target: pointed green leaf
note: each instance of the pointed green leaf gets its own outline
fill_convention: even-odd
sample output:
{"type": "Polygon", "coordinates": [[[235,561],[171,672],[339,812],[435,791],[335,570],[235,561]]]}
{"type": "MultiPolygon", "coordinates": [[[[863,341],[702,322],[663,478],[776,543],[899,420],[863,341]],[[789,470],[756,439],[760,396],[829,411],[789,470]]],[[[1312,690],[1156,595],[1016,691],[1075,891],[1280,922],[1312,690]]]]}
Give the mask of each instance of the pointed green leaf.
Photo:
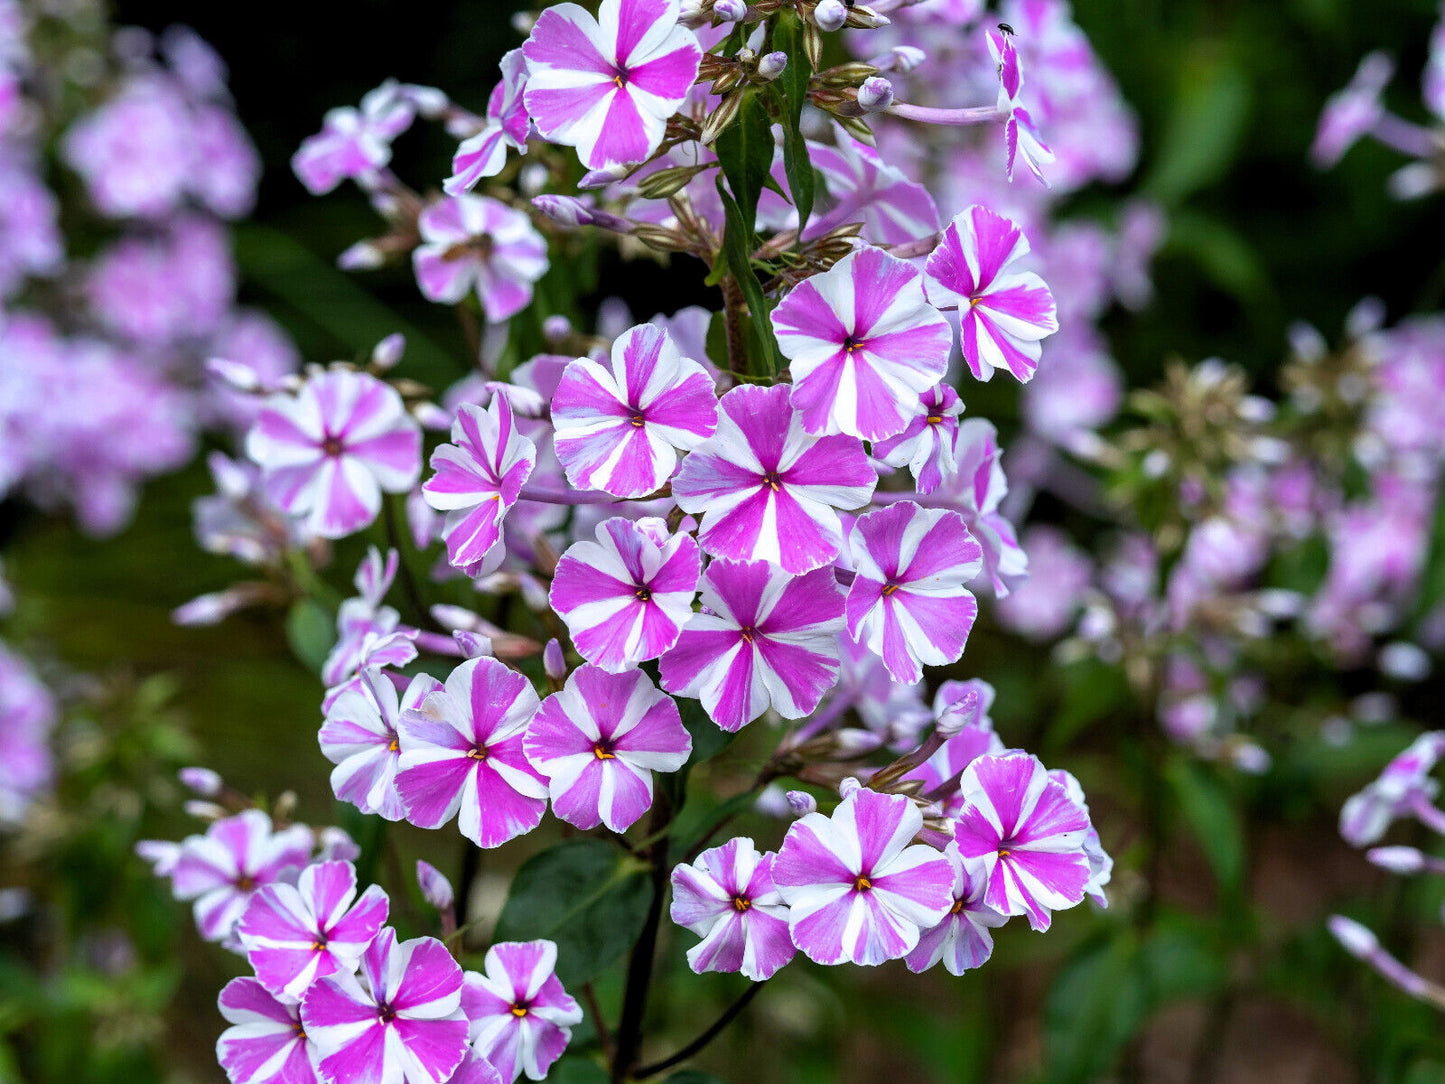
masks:
{"type": "Polygon", "coordinates": [[[800,237],[810,217],[815,198],[815,178],[801,126],[801,119],[812,71],[802,41],[802,24],[796,16],[786,14],[779,20],[774,39],[775,45],[789,56],[787,66],[779,80],[787,106],[783,118],[785,171],[792,194],[792,200],[798,213],[800,237]]]}

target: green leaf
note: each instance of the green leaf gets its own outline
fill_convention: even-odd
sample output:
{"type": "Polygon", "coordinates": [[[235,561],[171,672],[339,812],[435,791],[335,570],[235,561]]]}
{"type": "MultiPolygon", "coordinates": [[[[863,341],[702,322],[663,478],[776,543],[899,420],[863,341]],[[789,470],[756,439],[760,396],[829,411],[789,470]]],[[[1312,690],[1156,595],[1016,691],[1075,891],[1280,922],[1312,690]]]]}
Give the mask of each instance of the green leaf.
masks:
{"type": "Polygon", "coordinates": [[[726,1084],[721,1079],[707,1073],[691,1069],[687,1069],[675,1073],[666,1078],[665,1084],[726,1084]]]}
{"type": "Polygon", "coordinates": [[[738,204],[727,191],[722,177],[717,177],[716,184],[725,212],[726,226],[724,241],[724,254],[730,270],[742,290],[752,317],[751,326],[769,377],[776,376],[778,350],[769,319],[770,310],[760,282],[752,268],[751,255],[752,231],[738,204]]]}
{"type": "Polygon", "coordinates": [[[289,644],[294,654],[308,669],[319,672],[335,642],[335,630],[333,618],[326,608],[314,599],[304,598],[293,604],[286,618],[286,630],[289,644]]]}
{"type": "Polygon", "coordinates": [[[546,1078],[549,1084],[608,1084],[609,1074],[600,1066],[594,1062],[580,1057],[568,1056],[557,1061],[548,1072],[546,1078]]]}
{"type": "Polygon", "coordinates": [[[1125,933],[1078,958],[1063,969],[1046,999],[1044,1011],[1045,1078],[1053,1084],[1081,1084],[1101,1077],[1146,1018],[1148,1007],[1147,978],[1135,938],[1125,933]]]}
{"type": "Polygon", "coordinates": [[[1180,67],[1175,102],[1154,167],[1143,188],[1165,206],[1174,206],[1191,194],[1216,182],[1228,172],[1243,145],[1252,97],[1252,87],[1243,66],[1212,43],[1205,41],[1198,43],[1180,67]]]}
{"type": "Polygon", "coordinates": [[[783,117],[785,171],[799,220],[798,230],[800,238],[811,214],[815,199],[815,178],[801,126],[801,119],[812,71],[802,41],[802,23],[796,16],[785,14],[778,23],[774,39],[775,45],[789,56],[787,66],[779,80],[787,107],[783,117]]]}
{"type": "Polygon", "coordinates": [[[495,941],[554,940],[558,945],[557,976],[569,987],[591,980],[632,946],[641,931],[651,899],[651,886],[644,866],[609,843],[597,840],[572,840],[558,844],[530,858],[518,871],[494,932],[495,941]]]}
{"type": "Polygon", "coordinates": [[[679,856],[688,854],[718,826],[737,814],[745,813],[755,805],[758,796],[752,791],[746,791],[717,804],[705,803],[696,799],[686,804],[673,823],[671,833],[674,842],[673,853],[679,856]]]}
{"type": "Polygon", "coordinates": [[[771,118],[756,94],[747,92],[736,118],[718,137],[715,143],[715,151],[746,225],[746,241],[751,249],[755,228],[759,198],[770,174],[775,146],[771,130],[771,118]]]}
{"type": "Polygon", "coordinates": [[[1181,813],[1195,835],[1221,888],[1233,896],[1242,891],[1245,862],[1245,849],[1243,827],[1237,810],[1219,780],[1188,758],[1178,755],[1167,764],[1165,774],[1179,803],[1181,813]]]}

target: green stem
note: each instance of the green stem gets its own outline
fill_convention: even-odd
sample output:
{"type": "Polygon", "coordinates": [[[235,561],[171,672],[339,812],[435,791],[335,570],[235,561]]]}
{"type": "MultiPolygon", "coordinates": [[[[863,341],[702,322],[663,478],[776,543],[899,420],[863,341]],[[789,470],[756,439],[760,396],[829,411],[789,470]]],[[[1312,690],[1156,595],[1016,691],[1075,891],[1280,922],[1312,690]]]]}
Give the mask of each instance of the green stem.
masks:
{"type": "MultiPolygon", "coordinates": [[[[648,913],[639,940],[633,949],[629,962],[622,1012],[618,1028],[610,1078],[612,1084],[622,1084],[633,1067],[641,1047],[642,1033],[668,878],[668,839],[664,833],[653,845],[650,851],[652,895],[648,913]]],[[[666,796],[658,792],[648,824],[648,836],[663,833],[671,817],[666,796]]]]}
{"type": "Polygon", "coordinates": [[[652,1076],[687,1060],[699,1053],[741,1013],[769,980],[752,984],[713,1024],[694,1040],[677,1052],[664,1060],[641,1067],[636,1071],[635,1076],[639,1080],[652,1076]]]}

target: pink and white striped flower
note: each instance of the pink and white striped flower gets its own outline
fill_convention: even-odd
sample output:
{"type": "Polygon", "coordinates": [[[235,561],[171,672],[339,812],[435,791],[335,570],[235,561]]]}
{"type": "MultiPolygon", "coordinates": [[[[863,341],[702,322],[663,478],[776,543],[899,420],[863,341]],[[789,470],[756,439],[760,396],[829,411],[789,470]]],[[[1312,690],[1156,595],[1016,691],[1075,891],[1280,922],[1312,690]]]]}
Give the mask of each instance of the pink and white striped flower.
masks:
{"type": "Polygon", "coordinates": [[[773,882],[771,872],[775,854],[758,852],[752,839],[740,836],[701,853],[692,864],[680,864],[672,870],[673,899],[670,912],[673,921],[703,938],[686,953],[693,972],[739,972],[755,982],[764,982],[790,961],[796,952],[789,929],[789,911],[773,882]]]}
{"type": "Polygon", "coordinates": [[[795,944],[814,961],[824,964],[848,962],[869,966],[906,956],[918,943],[920,930],[936,927],[952,907],[954,875],[946,859],[930,846],[909,843],[922,829],[922,814],[907,797],[854,787],[829,817],[814,811],[791,825],[772,867],[774,883],[790,909],[790,927],[795,944]]]}
{"type": "Polygon", "coordinates": [[[232,1084],[318,1084],[319,1052],[304,1030],[299,1017],[299,1005],[278,1000],[254,977],[232,979],[221,991],[218,1001],[220,1012],[232,1026],[222,1033],[216,1044],[217,1060],[232,1084]]]}
{"type": "Polygon", "coordinates": [[[925,299],[921,274],[913,265],[877,248],[864,248],[843,258],[828,271],[804,280],[785,297],[771,316],[781,352],[790,359],[794,384],[791,404],[801,413],[804,429],[813,434],[845,434],[871,441],[897,435],[905,429],[917,406],[919,395],[945,377],[953,340],[947,321],[925,299]]]}
{"type": "Polygon", "coordinates": [[[981,966],[990,958],[993,950],[993,939],[990,930],[1006,923],[1007,917],[988,906],[983,899],[987,883],[983,877],[972,874],[960,857],[956,843],[949,843],[944,854],[954,872],[953,905],[941,923],[921,933],[917,946],[906,958],[907,968],[916,973],[924,972],[941,961],[948,972],[956,976],[981,966]]]}
{"type": "Polygon", "coordinates": [[[617,674],[672,648],[690,617],[702,563],[696,542],[686,534],[669,535],[665,521],[651,517],[636,522],[616,516],[598,525],[594,541],[580,541],[569,547],[557,565],[550,595],[551,605],[566,624],[577,649],[590,663],[617,674]]]}
{"type": "Polygon", "coordinates": [[[315,981],[337,971],[355,971],[361,956],[385,923],[390,905],[384,889],[373,884],[357,899],[357,873],[350,862],[329,861],[311,865],[302,871],[295,886],[281,883],[264,886],[255,894],[236,927],[236,933],[260,982],[276,996],[298,1001],[315,981]]]}
{"type": "Polygon", "coordinates": [[[688,96],[698,71],[702,53],[695,34],[679,25],[680,0],[603,0],[596,18],[574,2],[550,6],[539,17],[523,50],[530,71],[524,102],[541,136],[555,143],[575,146],[584,165],[594,170],[643,162],[660,146],[667,121],[688,96]]]}
{"type": "Polygon", "coordinates": [[[410,126],[415,116],[415,107],[392,80],[366,94],[358,108],[340,107],[326,112],[320,132],[307,138],[293,156],[291,163],[294,173],[312,195],[323,195],[348,178],[367,184],[391,160],[391,142],[410,126]]]}
{"type": "Polygon", "coordinates": [[[940,383],[922,393],[916,413],[903,431],[895,436],[873,443],[872,454],[888,466],[897,467],[907,466],[914,477],[917,491],[921,494],[931,493],[957,472],[956,443],[959,426],[958,418],[964,412],[964,406],[956,391],[947,384],[940,383]]]}
{"type": "Polygon", "coordinates": [[[442,531],[451,564],[473,576],[480,572],[487,556],[502,538],[502,522],[536,465],[536,446],[517,430],[513,410],[505,395],[495,395],[485,410],[472,404],[461,405],[451,431],[452,443],[439,446],[429,460],[434,473],[421,488],[427,504],[447,514],[442,531]]]}
{"type": "Polygon", "coordinates": [[[426,696],[442,687],[431,675],[421,674],[413,678],[399,701],[395,684],[379,669],[367,668],[331,702],[317,737],[323,754],[336,766],[330,775],[331,786],[337,799],[355,805],[362,813],[379,815],[390,822],[402,819],[406,811],[395,786],[400,754],[399,725],[402,711],[419,707],[426,696]]]}
{"type": "Polygon", "coordinates": [[[861,221],[864,225],[863,237],[877,245],[894,245],[927,237],[939,230],[939,212],[932,197],[924,186],[910,179],[900,170],[885,163],[877,150],[855,139],[839,126],[835,145],[808,143],[810,162],[819,170],[835,205],[807,225],[804,240],[816,238],[845,223],[861,221]]]}
{"type": "Polygon", "coordinates": [[[910,686],[921,679],[923,665],[946,665],[960,658],[977,614],[977,601],[964,585],[982,569],[982,549],[972,537],[962,517],[953,511],[923,508],[912,502],[901,502],[859,518],[849,543],[856,565],[856,577],[848,593],[846,607],[848,633],[881,657],[896,680],[910,686]]]}
{"type": "Polygon", "coordinates": [[[304,825],[294,825],[274,833],[270,817],[259,809],[250,809],[212,823],[204,835],[194,835],[183,841],[173,874],[173,893],[178,900],[194,900],[194,917],[201,935],[208,941],[226,940],[258,889],[295,873],[309,863],[314,840],[312,831],[304,825]]]}
{"type": "Polygon", "coordinates": [[[468,191],[484,178],[496,175],[505,166],[508,146],[525,155],[530,122],[523,100],[527,79],[527,64],[520,48],[505,53],[500,65],[502,78],[489,97],[485,126],[481,131],[462,142],[453,157],[452,174],[442,185],[446,195],[456,196],[468,191]]]}
{"type": "Polygon", "coordinates": [[[470,1040],[474,1051],[497,1069],[501,1084],[510,1084],[524,1074],[531,1080],[541,1081],[569,1044],[572,1027],[582,1021],[583,1013],[577,1002],[567,993],[555,974],[557,947],[553,941],[495,943],[487,952],[484,963],[485,974],[466,972],[462,1001],[470,1026],[470,1040]]]}
{"type": "Polygon", "coordinates": [[[248,456],[262,468],[262,482],[271,498],[287,513],[305,518],[308,531],[326,538],[340,538],[373,523],[381,507],[382,492],[405,492],[414,485],[420,473],[421,429],[408,413],[396,389],[367,374],[348,370],[330,370],[306,379],[296,395],[280,394],[271,397],[262,408],[245,442],[248,456]]]}
{"type": "Polygon", "coordinates": [[[399,552],[391,548],[383,559],[378,547],[371,546],[353,578],[358,595],[342,602],[337,615],[337,640],[322,666],[321,676],[329,690],[322,709],[328,712],[337,697],[365,668],[402,667],[416,657],[416,630],[401,626],[399,612],[382,603],[393,582],[399,563],[399,552]]]}
{"type": "Polygon", "coordinates": [[[628,330],[613,343],[610,366],[582,356],[569,364],[552,400],[551,414],[556,433],[556,449],[571,484],[577,488],[596,489],[624,498],[641,497],[658,489],[677,470],[677,452],[690,450],[715,433],[717,422],[717,401],[713,379],[697,361],[683,357],[670,335],[654,325],[639,325],[628,330]]]}
{"type": "Polygon", "coordinates": [[[1054,299],[1045,283],[1036,273],[1011,267],[1031,250],[1019,224],[980,205],[973,205],[953,218],[926,264],[925,287],[929,301],[942,310],[958,309],[962,353],[976,379],[988,381],[996,369],[1006,368],[1023,383],[1031,379],[1041,355],[1041,340],[1059,329],[1054,299]]]}
{"type": "Polygon", "coordinates": [[[460,1005],[464,973],[441,942],[429,937],[397,943],[394,929],[384,928],[361,957],[360,977],[343,970],[314,983],[302,1003],[301,1016],[305,1032],[321,1051],[320,1074],[330,1084],[441,1084],[460,1066],[466,1051],[468,1023],[460,1005]]]}
{"type": "Polygon", "coordinates": [[[1090,822],[1086,812],[1048,772],[1037,758],[1025,753],[980,756],[964,772],[960,785],[964,803],[955,823],[955,840],[971,874],[987,880],[983,902],[1003,915],[1027,914],[1032,929],[1045,931],[1051,923],[1052,910],[1073,907],[1082,901],[1091,875],[1084,843],[1090,822]]]}
{"type": "Polygon", "coordinates": [[[962,515],[971,533],[983,550],[983,570],[998,598],[1005,598],[1028,578],[1028,560],[1013,526],[997,509],[1007,493],[1007,481],[1001,465],[1001,453],[994,424],[982,418],[971,418],[961,422],[956,442],[957,468],[928,499],[927,504],[948,508],[962,515]]]}
{"type": "Polygon", "coordinates": [[[548,270],[547,245],[526,214],[490,197],[466,194],[444,197],[426,207],[417,218],[422,243],[413,251],[413,265],[419,288],[428,300],[448,304],[457,304],[474,288],[488,323],[500,323],[524,309],[532,301],[533,285],[548,270]]]}
{"type": "Polygon", "coordinates": [[[624,831],[652,806],[653,771],[675,772],[687,759],[693,747],[674,700],[659,691],[643,671],[635,670],[615,675],[585,664],[570,675],[562,691],[547,698],[528,729],[523,748],[534,766],[547,776],[554,814],[578,828],[591,829],[602,823],[615,832],[624,831]]]}
{"type": "Polygon", "coordinates": [[[843,597],[831,568],[821,568],[794,578],[768,562],[737,563],[719,558],[709,565],[702,582],[702,611],[690,618],[675,647],[661,658],[661,686],[672,694],[696,697],[721,729],[733,733],[771,707],[785,718],[796,719],[809,715],[836,680],[839,668],[837,635],[843,624],[843,597]]]}
{"type": "Polygon", "coordinates": [[[821,567],[837,557],[843,542],[837,510],[856,508],[868,502],[878,481],[858,439],[844,435],[816,437],[805,432],[801,416],[790,404],[790,386],[781,384],[768,388],[750,384],[732,389],[721,399],[717,433],[688,455],[672,484],[673,499],[687,512],[704,514],[698,541],[708,553],[741,561],[767,560],[796,575],[821,567]]]}
{"type": "Polygon", "coordinates": [[[546,811],[547,786],[525,757],[522,738],[540,703],[529,681],[494,658],[484,657],[465,661],[448,676],[444,689],[430,693],[419,707],[404,712],[399,726],[401,757],[396,783],[410,822],[428,830],[438,828],[457,816],[461,834],[483,848],[492,848],[536,828],[546,811]]]}
{"type": "Polygon", "coordinates": [[[1020,63],[1012,36],[990,28],[987,32],[988,45],[999,73],[1000,85],[996,108],[1004,120],[1007,178],[1012,182],[1017,158],[1022,156],[1026,165],[1040,183],[1049,186],[1040,167],[1055,160],[1055,154],[1043,140],[1028,110],[1023,106],[1020,96],[1023,83],[1020,63]]]}

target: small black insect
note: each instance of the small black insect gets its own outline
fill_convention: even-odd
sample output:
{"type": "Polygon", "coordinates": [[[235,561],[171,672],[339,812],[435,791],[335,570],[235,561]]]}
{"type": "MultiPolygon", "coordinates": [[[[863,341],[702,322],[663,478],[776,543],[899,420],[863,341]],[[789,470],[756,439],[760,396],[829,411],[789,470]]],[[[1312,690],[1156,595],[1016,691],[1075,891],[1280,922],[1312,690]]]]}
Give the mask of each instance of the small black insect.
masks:
{"type": "Polygon", "coordinates": [[[997,29],[1007,35],[1015,35],[1015,32],[1011,25],[1007,23],[1000,22],[997,26],[997,29]]]}

